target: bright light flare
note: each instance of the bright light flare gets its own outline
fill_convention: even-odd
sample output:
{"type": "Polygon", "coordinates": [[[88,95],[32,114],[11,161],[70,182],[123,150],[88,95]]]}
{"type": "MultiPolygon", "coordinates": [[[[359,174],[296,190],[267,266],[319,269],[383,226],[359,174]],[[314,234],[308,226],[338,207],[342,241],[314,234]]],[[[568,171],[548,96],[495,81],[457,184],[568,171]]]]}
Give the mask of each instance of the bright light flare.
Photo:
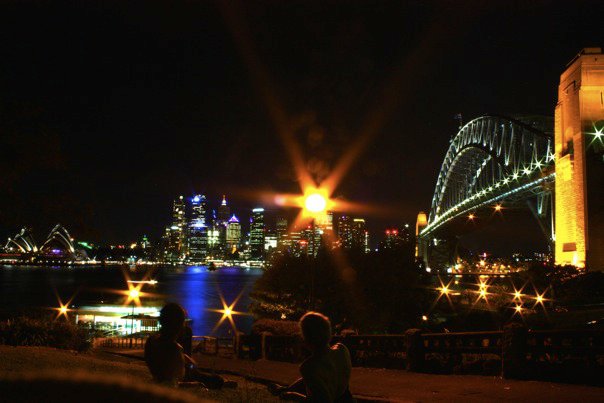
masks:
{"type": "Polygon", "coordinates": [[[305,209],[312,213],[317,214],[323,212],[327,206],[327,202],[324,196],[319,193],[313,193],[305,197],[305,209]]]}
{"type": "Polygon", "coordinates": [[[69,307],[71,304],[77,293],[77,292],[73,295],[69,299],[66,303],[63,303],[56,289],[53,289],[55,295],[57,299],[58,305],[58,307],[50,309],[57,311],[57,315],[55,318],[55,320],[62,316],[66,319],[68,319],[68,313],[73,310],[69,309],[69,307]]]}
{"type": "Polygon", "coordinates": [[[239,315],[250,315],[245,312],[239,312],[234,309],[237,304],[243,293],[243,289],[229,306],[225,300],[221,290],[218,290],[222,306],[222,309],[208,309],[209,311],[216,312],[222,314],[221,318],[219,319],[217,323],[214,327],[211,333],[213,334],[220,326],[225,320],[228,320],[234,332],[238,331],[237,330],[235,322],[232,316],[239,315]]]}
{"type": "Polygon", "coordinates": [[[515,305],[514,310],[515,310],[515,314],[522,314],[523,310],[523,307],[520,305],[515,305]]]}
{"type": "Polygon", "coordinates": [[[62,316],[67,320],[69,318],[68,313],[72,310],[68,308],[69,301],[67,304],[63,304],[63,303],[59,301],[60,306],[57,308],[55,308],[53,309],[57,311],[57,317],[56,315],[55,320],[62,316]]]}
{"type": "Polygon", "coordinates": [[[502,205],[500,204],[496,204],[494,208],[496,212],[501,212],[502,208],[502,205]]]}
{"type": "Polygon", "coordinates": [[[475,219],[475,215],[472,213],[471,212],[468,216],[469,221],[470,220],[474,220],[475,219]]]}

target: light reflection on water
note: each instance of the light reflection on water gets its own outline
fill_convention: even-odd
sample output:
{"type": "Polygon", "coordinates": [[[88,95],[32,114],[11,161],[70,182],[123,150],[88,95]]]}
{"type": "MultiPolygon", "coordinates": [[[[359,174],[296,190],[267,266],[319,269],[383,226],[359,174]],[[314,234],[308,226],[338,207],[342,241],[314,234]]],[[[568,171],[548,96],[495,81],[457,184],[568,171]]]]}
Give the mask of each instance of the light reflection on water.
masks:
{"type": "MultiPolygon", "coordinates": [[[[27,307],[49,307],[56,306],[55,288],[64,301],[80,289],[73,303],[77,305],[94,304],[103,301],[107,303],[116,298],[111,294],[101,290],[112,289],[125,290],[126,286],[121,270],[114,268],[96,268],[84,267],[70,268],[10,267],[0,266],[0,306],[7,312],[27,307]]],[[[177,302],[184,306],[192,320],[193,334],[198,335],[208,335],[222,315],[208,309],[221,309],[220,291],[229,305],[242,291],[242,296],[235,309],[239,311],[247,311],[250,303],[249,294],[255,282],[262,274],[262,269],[246,269],[235,267],[222,268],[215,271],[209,271],[203,266],[182,267],[159,269],[154,277],[159,283],[155,286],[144,286],[143,291],[160,294],[165,297],[157,298],[156,305],[162,305],[166,302],[177,302]]],[[[235,316],[234,320],[238,329],[246,332],[250,330],[253,320],[251,316],[235,316]]],[[[215,333],[220,336],[228,335],[231,327],[226,320],[215,333]]],[[[133,280],[143,276],[144,269],[129,273],[133,280]]],[[[153,303],[143,299],[143,303],[153,303]]]]}

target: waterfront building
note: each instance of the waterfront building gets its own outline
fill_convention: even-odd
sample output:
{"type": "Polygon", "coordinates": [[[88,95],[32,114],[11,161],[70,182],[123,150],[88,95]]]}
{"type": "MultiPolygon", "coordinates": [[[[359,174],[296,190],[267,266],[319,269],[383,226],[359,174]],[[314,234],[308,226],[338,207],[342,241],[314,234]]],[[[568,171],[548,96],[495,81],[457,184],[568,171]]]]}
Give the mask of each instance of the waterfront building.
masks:
{"type": "Polygon", "coordinates": [[[220,223],[226,224],[230,218],[230,209],[228,205],[227,204],[226,197],[224,194],[223,197],[221,204],[218,208],[216,214],[217,221],[220,223]]]}
{"type": "Polygon", "coordinates": [[[230,253],[234,253],[236,250],[240,249],[241,233],[241,227],[239,219],[233,214],[231,218],[228,220],[226,234],[226,238],[227,248],[230,253]]]}
{"type": "Polygon", "coordinates": [[[286,248],[290,246],[291,242],[289,238],[288,229],[288,223],[287,219],[281,217],[277,219],[276,224],[277,246],[286,248]]]}
{"type": "Polygon", "coordinates": [[[220,255],[220,231],[216,225],[212,225],[208,230],[208,252],[214,259],[220,255]]]}
{"type": "Polygon", "coordinates": [[[383,241],[381,242],[380,247],[381,250],[386,249],[390,249],[390,250],[403,248],[402,247],[410,241],[405,240],[405,234],[398,228],[389,228],[385,230],[385,236],[383,241]]]}
{"type": "Polygon", "coordinates": [[[189,222],[188,251],[188,260],[192,262],[203,262],[207,256],[208,248],[208,229],[206,225],[206,216],[207,206],[206,197],[203,195],[195,195],[191,200],[191,218],[189,222]]]}
{"type": "Polygon", "coordinates": [[[185,205],[184,198],[182,195],[174,200],[172,212],[172,222],[170,227],[166,228],[167,247],[165,255],[166,260],[172,262],[183,260],[186,253],[186,243],[187,235],[185,205]]]}
{"type": "Polygon", "coordinates": [[[190,224],[200,224],[207,227],[207,201],[205,195],[195,195],[191,200],[191,217],[190,224]]]}
{"type": "Polygon", "coordinates": [[[267,231],[265,234],[264,248],[265,252],[268,252],[272,250],[272,249],[276,249],[278,245],[278,236],[276,232],[272,231],[267,231]]]}
{"type": "Polygon", "coordinates": [[[262,259],[264,255],[264,239],[265,235],[264,212],[264,208],[254,208],[252,211],[252,215],[250,219],[250,253],[252,258],[257,259],[262,259]]]}

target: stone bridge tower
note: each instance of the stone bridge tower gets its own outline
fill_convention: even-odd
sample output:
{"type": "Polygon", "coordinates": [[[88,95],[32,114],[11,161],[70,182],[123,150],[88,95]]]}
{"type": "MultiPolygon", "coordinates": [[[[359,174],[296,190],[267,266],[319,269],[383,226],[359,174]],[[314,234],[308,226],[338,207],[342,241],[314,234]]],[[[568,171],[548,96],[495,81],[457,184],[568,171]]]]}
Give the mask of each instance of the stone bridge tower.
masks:
{"type": "Polygon", "coordinates": [[[555,166],[556,170],[555,191],[555,260],[557,264],[571,264],[593,270],[604,270],[604,56],[600,48],[585,48],[574,58],[561,76],[558,95],[558,101],[555,111],[555,166]]]}

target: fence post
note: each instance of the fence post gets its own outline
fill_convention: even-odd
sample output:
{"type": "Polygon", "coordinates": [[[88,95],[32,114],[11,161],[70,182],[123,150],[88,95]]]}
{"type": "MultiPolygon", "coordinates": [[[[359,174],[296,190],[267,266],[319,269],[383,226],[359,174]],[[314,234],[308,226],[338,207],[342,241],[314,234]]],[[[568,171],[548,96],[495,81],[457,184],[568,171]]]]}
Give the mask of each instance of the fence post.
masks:
{"type": "Polygon", "coordinates": [[[506,325],[503,330],[502,349],[502,374],[504,378],[509,378],[521,379],[526,377],[526,368],[527,362],[526,358],[527,348],[527,339],[528,333],[527,329],[523,324],[514,322],[506,325]]]}
{"type": "Polygon", "coordinates": [[[406,350],[406,368],[408,371],[417,372],[421,371],[424,367],[425,359],[425,348],[421,329],[409,329],[405,332],[406,350]]]}
{"type": "Polygon", "coordinates": [[[270,335],[270,333],[266,332],[262,332],[261,337],[261,358],[266,360],[267,358],[268,360],[268,342],[267,340],[270,335]]]}

